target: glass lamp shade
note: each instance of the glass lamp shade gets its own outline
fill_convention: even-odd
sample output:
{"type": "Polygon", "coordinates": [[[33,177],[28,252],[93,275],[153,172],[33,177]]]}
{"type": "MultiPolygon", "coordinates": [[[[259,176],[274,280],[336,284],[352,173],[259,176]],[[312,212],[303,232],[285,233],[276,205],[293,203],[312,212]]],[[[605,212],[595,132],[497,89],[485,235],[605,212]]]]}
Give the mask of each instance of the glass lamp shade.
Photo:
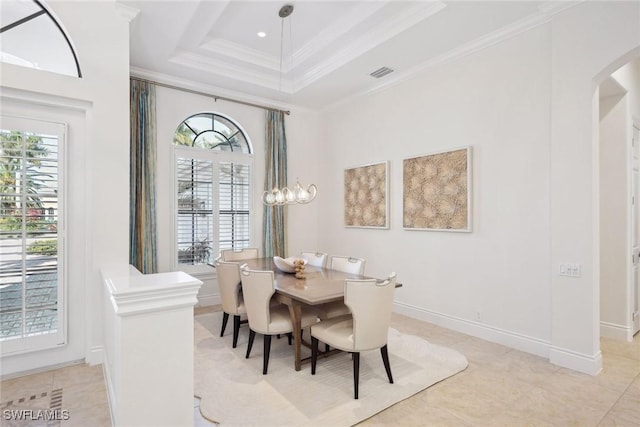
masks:
{"type": "Polygon", "coordinates": [[[305,204],[310,202],[315,199],[317,192],[317,187],[313,184],[309,185],[307,189],[303,187],[297,182],[294,188],[294,192],[296,195],[296,202],[301,204],[305,204]]]}
{"type": "Polygon", "coordinates": [[[283,187],[281,190],[275,187],[270,191],[264,191],[262,198],[263,204],[270,206],[276,205],[295,204],[306,204],[314,200],[317,194],[317,187],[313,184],[309,185],[306,189],[297,181],[292,191],[287,187],[283,187]]]}

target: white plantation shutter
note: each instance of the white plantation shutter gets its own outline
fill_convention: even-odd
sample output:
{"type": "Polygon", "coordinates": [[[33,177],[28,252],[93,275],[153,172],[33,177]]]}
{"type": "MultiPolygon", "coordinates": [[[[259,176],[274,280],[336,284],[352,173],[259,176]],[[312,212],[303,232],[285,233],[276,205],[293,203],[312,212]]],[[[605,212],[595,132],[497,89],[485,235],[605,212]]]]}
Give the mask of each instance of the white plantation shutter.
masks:
{"type": "Polygon", "coordinates": [[[227,117],[214,113],[199,113],[185,119],[177,128],[174,137],[176,208],[175,236],[177,266],[191,273],[207,273],[213,261],[222,249],[239,249],[251,246],[251,186],[252,149],[248,137],[234,121],[227,117]]]}
{"type": "Polygon", "coordinates": [[[65,344],[63,287],[64,281],[63,267],[64,241],[62,166],[65,124],[3,117],[0,133],[0,300],[0,339],[3,354],[19,352],[65,344]]]}
{"type": "Polygon", "coordinates": [[[213,233],[213,171],[214,163],[209,160],[201,160],[186,158],[178,158],[176,171],[178,192],[177,197],[178,210],[177,215],[177,233],[178,263],[192,265],[205,264],[211,261],[213,233]]]}
{"type": "Polygon", "coordinates": [[[226,249],[236,249],[245,248],[250,246],[250,183],[250,166],[246,164],[224,162],[219,164],[219,238],[219,250],[226,249]]]}

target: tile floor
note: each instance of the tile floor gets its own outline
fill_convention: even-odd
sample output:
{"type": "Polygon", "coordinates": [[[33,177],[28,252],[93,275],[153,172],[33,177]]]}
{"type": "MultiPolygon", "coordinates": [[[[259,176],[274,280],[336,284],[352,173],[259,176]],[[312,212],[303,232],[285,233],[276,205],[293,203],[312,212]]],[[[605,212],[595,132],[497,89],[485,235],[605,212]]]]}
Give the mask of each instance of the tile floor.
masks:
{"type": "Polygon", "coordinates": [[[89,366],[85,364],[81,364],[7,380],[0,382],[0,426],[52,426],[107,427],[111,426],[110,415],[102,366],[89,366]],[[52,409],[58,409],[57,422],[48,422],[42,419],[30,421],[5,420],[6,411],[33,410],[35,415],[38,410],[47,411],[52,409]]]}
{"type": "MultiPolygon", "coordinates": [[[[601,342],[604,364],[603,372],[594,377],[552,365],[542,358],[399,315],[393,315],[392,326],[401,331],[423,337],[434,343],[457,349],[467,357],[469,365],[466,370],[411,397],[364,421],[361,426],[620,426],[627,427],[640,426],[640,337],[629,343],[602,338],[601,342]]],[[[110,426],[109,413],[101,367],[78,365],[0,382],[0,409],[5,409],[8,400],[35,395],[37,401],[49,404],[48,396],[41,397],[36,393],[49,392],[62,388],[62,408],[69,410],[69,420],[60,421],[60,426],[110,426]]],[[[199,400],[194,398],[194,423],[196,427],[215,425],[200,417],[199,400]]],[[[3,419],[1,425],[14,426],[41,425],[34,423],[9,423],[3,419]]],[[[197,309],[196,315],[211,309],[197,309]]]]}

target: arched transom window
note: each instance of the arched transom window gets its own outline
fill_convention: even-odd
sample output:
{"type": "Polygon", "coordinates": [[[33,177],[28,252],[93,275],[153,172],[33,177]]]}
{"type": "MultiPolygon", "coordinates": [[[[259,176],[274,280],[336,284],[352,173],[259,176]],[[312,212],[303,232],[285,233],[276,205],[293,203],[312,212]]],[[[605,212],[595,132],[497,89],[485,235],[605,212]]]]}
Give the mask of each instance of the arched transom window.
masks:
{"type": "Polygon", "coordinates": [[[251,154],[251,148],[246,137],[240,128],[231,120],[223,116],[212,113],[200,113],[192,116],[185,120],[178,128],[175,135],[174,142],[177,145],[231,152],[251,154]]]}
{"type": "Polygon", "coordinates": [[[229,118],[215,113],[200,113],[187,118],[178,126],[174,135],[175,171],[174,175],[176,208],[175,229],[176,267],[197,270],[209,266],[220,250],[245,248],[251,245],[251,187],[252,149],[248,137],[238,124],[229,118]]]}
{"type": "Polygon", "coordinates": [[[0,5],[0,62],[8,63],[77,77],[82,77],[78,60],[70,39],[64,31],[62,26],[45,6],[43,2],[35,0],[1,0],[0,5]]]}

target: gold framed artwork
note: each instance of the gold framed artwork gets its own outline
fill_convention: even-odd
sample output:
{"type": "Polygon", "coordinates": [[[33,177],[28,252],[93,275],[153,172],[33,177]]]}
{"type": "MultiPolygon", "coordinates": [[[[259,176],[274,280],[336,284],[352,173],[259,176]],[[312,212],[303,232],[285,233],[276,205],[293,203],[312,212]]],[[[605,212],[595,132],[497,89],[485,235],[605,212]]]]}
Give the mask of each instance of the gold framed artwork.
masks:
{"type": "Polygon", "coordinates": [[[471,232],[471,146],[456,149],[428,154],[422,156],[403,159],[403,228],[410,230],[452,231],[459,232],[471,232]]]}
{"type": "Polygon", "coordinates": [[[345,169],[344,174],[344,223],[346,227],[373,228],[389,229],[389,165],[388,161],[378,163],[371,164],[345,169]]]}

